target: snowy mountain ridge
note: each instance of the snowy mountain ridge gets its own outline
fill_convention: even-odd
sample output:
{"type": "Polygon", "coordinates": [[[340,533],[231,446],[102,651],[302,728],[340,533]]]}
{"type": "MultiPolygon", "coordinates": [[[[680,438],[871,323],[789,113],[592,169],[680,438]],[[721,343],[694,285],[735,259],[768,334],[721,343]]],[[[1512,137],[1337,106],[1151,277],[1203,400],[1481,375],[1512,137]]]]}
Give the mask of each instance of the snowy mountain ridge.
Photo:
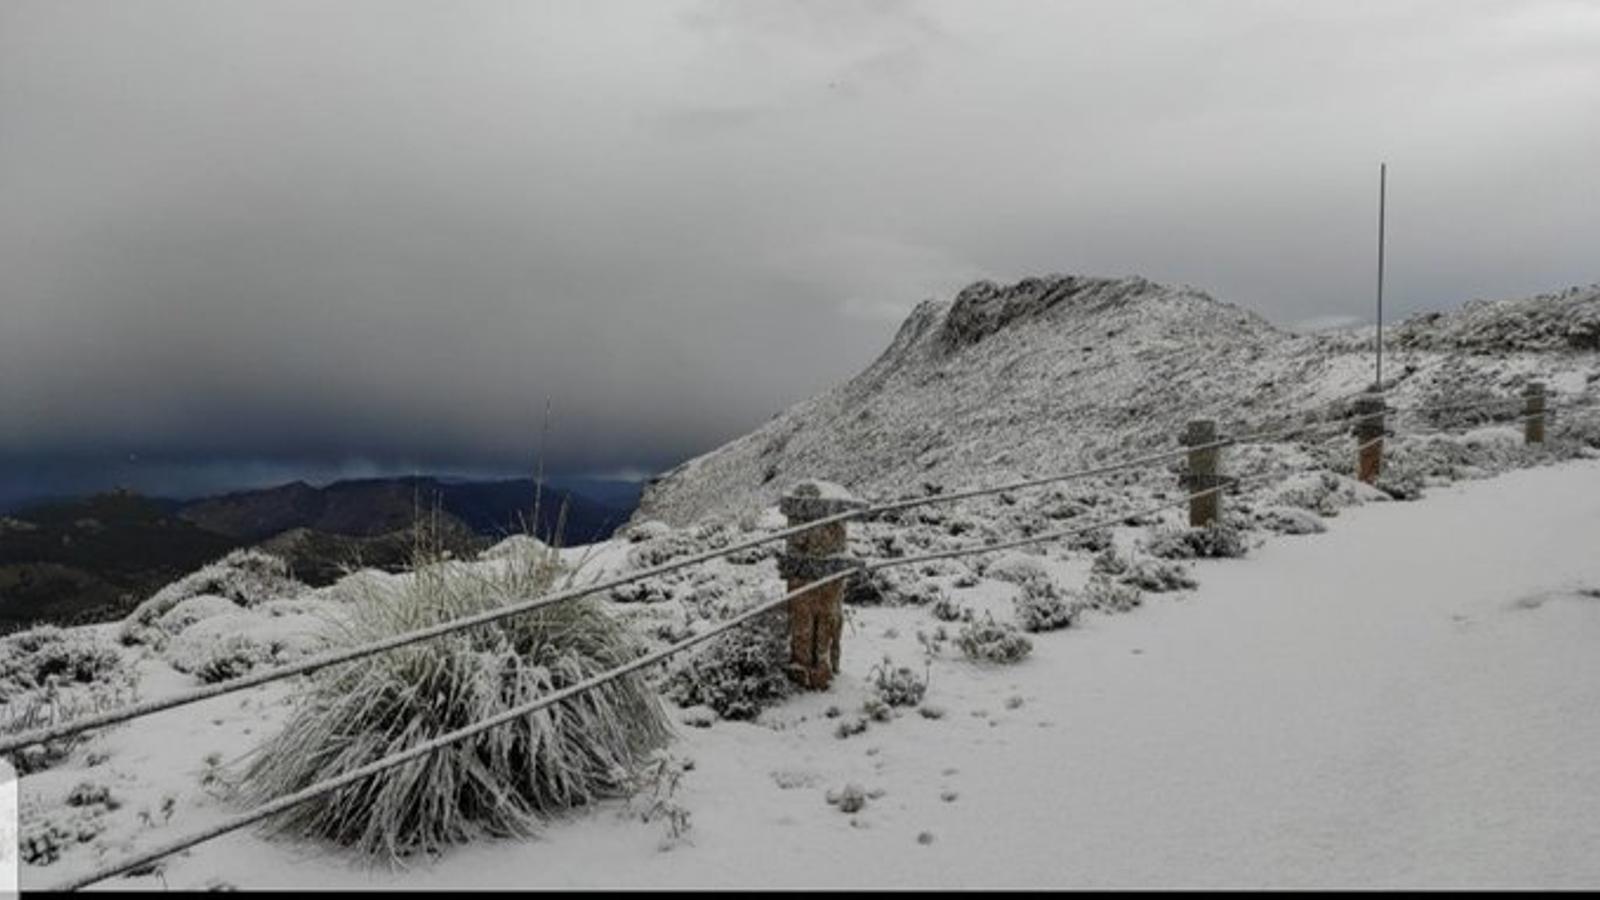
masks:
{"type": "MultiPolygon", "coordinates": [[[[869,497],[898,496],[923,484],[967,485],[1062,470],[1079,463],[1168,446],[1188,418],[1209,417],[1240,427],[1290,421],[1359,393],[1371,383],[1372,338],[1365,328],[1306,335],[1280,330],[1260,316],[1189,287],[1164,286],[1145,279],[1052,275],[1001,285],[984,280],[964,288],[952,301],[924,301],[908,316],[883,354],[855,378],[794,406],[756,430],[662,475],[648,487],[634,522],[657,519],[676,525],[764,508],[789,484],[812,477],[835,481],[869,497]]],[[[1530,378],[1544,378],[1556,394],[1583,392],[1600,369],[1592,350],[1600,345],[1600,284],[1531,298],[1475,302],[1452,314],[1430,313],[1404,321],[1391,334],[1388,388],[1394,405],[1513,394],[1530,378]]]]}

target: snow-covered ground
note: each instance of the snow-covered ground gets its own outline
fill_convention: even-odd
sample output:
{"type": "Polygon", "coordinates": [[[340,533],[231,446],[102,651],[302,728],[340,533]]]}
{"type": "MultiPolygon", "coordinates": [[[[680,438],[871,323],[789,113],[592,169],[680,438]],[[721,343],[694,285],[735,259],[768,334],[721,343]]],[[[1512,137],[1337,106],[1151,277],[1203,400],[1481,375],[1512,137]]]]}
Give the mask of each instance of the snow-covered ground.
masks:
{"type": "MultiPolygon", "coordinates": [[[[928,717],[914,710],[841,739],[838,724],[858,717],[872,668],[886,654],[921,671],[924,657],[915,633],[932,625],[926,606],[852,607],[844,642],[844,672],[829,692],[794,697],[750,722],[684,728],[672,752],[694,762],[671,798],[693,816],[683,840],[667,841],[663,821],[642,822],[635,804],[608,803],[551,825],[539,840],[478,843],[402,871],[368,867],[326,847],[234,833],[167,862],[158,873],[110,882],[107,887],[347,887],[1342,886],[1600,887],[1600,553],[1600,460],[1584,459],[1431,488],[1425,501],[1346,507],[1320,535],[1268,537],[1244,559],[1194,562],[1198,590],[1152,595],[1128,615],[1085,614],[1071,629],[1032,635],[1033,653],[1013,666],[977,665],[948,648],[929,662],[928,717]],[[851,784],[867,792],[864,808],[848,814],[827,798],[851,784]]],[[[206,755],[242,753],[280,713],[291,692],[275,688],[145,720],[95,740],[115,743],[116,793],[152,813],[143,828],[99,845],[108,858],[185,833],[233,810],[198,787],[206,755]],[[160,800],[181,794],[179,814],[164,820],[160,800]]],[[[42,886],[93,864],[82,851],[24,872],[24,886],[42,886]]],[[[86,773],[75,766],[25,780],[24,791],[63,791],[86,773]]],[[[999,583],[986,581],[951,596],[982,608],[999,583]]]]}

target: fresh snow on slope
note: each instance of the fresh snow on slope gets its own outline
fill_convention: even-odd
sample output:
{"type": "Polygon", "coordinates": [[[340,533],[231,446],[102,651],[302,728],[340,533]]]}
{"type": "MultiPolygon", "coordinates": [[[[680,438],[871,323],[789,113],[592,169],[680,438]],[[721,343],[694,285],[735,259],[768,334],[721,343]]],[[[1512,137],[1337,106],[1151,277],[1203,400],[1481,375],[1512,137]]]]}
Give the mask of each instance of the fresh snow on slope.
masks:
{"type": "MultiPolygon", "coordinates": [[[[830,705],[852,717],[864,698],[870,670],[886,652],[903,664],[921,659],[914,632],[928,621],[918,606],[855,607],[845,636],[844,672],[830,692],[796,696],[753,722],[684,729],[674,751],[695,761],[674,798],[693,813],[688,839],[662,849],[663,830],[612,802],[553,825],[538,841],[477,843],[404,871],[364,868],[330,849],[233,834],[167,863],[161,874],[112,882],[113,887],[200,887],[219,879],[243,887],[438,887],[1249,886],[1600,887],[1600,617],[1600,461],[1585,459],[1432,489],[1422,503],[1373,503],[1343,510],[1320,535],[1270,537],[1245,559],[1196,562],[1197,591],[1153,597],[1129,615],[1087,614],[1071,629],[1034,636],[1034,654],[1012,667],[979,666],[948,653],[932,661],[927,705],[944,711],[942,719],[908,713],[848,738],[836,737],[830,705]],[[847,815],[824,798],[852,783],[868,791],[864,809],[847,815]]],[[[137,755],[149,782],[118,785],[139,803],[193,788],[199,758],[230,733],[286,699],[276,690],[135,724],[104,738],[137,755]]],[[[228,807],[200,804],[134,838],[143,846],[223,815],[228,807]]],[[[56,866],[25,869],[25,885],[42,885],[90,862],[66,858],[56,866]]]]}

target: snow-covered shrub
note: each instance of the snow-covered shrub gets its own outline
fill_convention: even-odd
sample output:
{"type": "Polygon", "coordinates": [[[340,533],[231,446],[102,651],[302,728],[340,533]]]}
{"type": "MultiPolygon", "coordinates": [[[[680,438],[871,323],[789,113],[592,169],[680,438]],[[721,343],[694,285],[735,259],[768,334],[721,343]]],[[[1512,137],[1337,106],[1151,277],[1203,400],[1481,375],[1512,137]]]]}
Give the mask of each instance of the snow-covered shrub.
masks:
{"type": "MultiPolygon", "coordinates": [[[[1320,472],[1291,476],[1275,488],[1273,494],[1275,504],[1309,510],[1325,517],[1336,516],[1340,509],[1360,503],[1373,489],[1351,478],[1330,472],[1320,472]]],[[[1341,450],[1340,463],[1344,463],[1345,459],[1341,450]]]]}
{"type": "Polygon", "coordinates": [[[1277,533],[1299,535],[1321,533],[1325,531],[1326,527],[1318,516],[1310,510],[1285,506],[1274,506],[1261,510],[1257,515],[1258,521],[1265,527],[1277,533]]]}
{"type": "Polygon", "coordinates": [[[976,661],[1000,663],[1010,663],[1019,661],[1032,651],[1032,642],[1009,623],[997,623],[991,616],[982,621],[971,623],[963,627],[956,638],[956,642],[966,657],[976,661]]]}
{"type": "Polygon", "coordinates": [[[723,558],[732,565],[756,565],[766,560],[776,558],[781,551],[781,545],[778,541],[757,545],[728,553],[723,558]]]}
{"type": "MultiPolygon", "coordinates": [[[[635,659],[638,648],[623,628],[594,602],[580,599],[557,604],[476,628],[381,653],[325,671],[313,682],[282,732],[263,747],[245,773],[242,789],[247,799],[260,802],[285,795],[523,705],[635,659]]],[[[330,839],[392,860],[416,852],[429,852],[482,835],[526,836],[551,812],[626,792],[634,773],[670,736],[666,715],[655,693],[637,672],[609,682],[533,714],[521,716],[440,751],[292,809],[275,821],[279,830],[330,839]]],[[[379,590],[353,599],[340,627],[344,643],[368,642],[490,610],[549,591],[558,576],[560,564],[544,555],[478,574],[450,565],[423,565],[403,579],[398,597],[379,590]]]]}
{"type": "Polygon", "coordinates": [[[675,588],[661,578],[648,578],[613,587],[609,592],[609,597],[614,603],[625,604],[633,603],[648,604],[667,602],[675,598],[675,588]]]}
{"type": "Polygon", "coordinates": [[[906,574],[900,569],[873,569],[848,579],[845,584],[843,602],[847,605],[864,605],[873,606],[886,604],[890,596],[897,594],[906,574]]]}
{"type": "Polygon", "coordinates": [[[1063,596],[1053,583],[1046,581],[1030,581],[1024,585],[1014,601],[1015,615],[1018,623],[1023,630],[1030,632],[1050,631],[1068,627],[1074,622],[1083,607],[1074,599],[1063,596]]]}
{"type": "Polygon", "coordinates": [[[119,671],[123,659],[117,649],[80,630],[68,630],[46,625],[0,639],[0,703],[17,695],[44,687],[52,678],[67,683],[87,684],[106,679],[119,671]]]}
{"type": "Polygon", "coordinates": [[[865,807],[867,800],[867,792],[857,784],[848,784],[842,791],[828,791],[825,795],[825,799],[828,804],[838,807],[840,811],[849,814],[858,812],[865,807]]]}
{"type": "MultiPolygon", "coordinates": [[[[48,675],[43,686],[14,695],[0,703],[0,734],[16,734],[76,720],[126,705],[136,699],[132,674],[120,664],[88,683],[70,682],[64,683],[59,675],[48,675]]],[[[11,756],[12,761],[19,775],[28,775],[45,770],[68,758],[77,747],[87,739],[87,734],[81,733],[22,748],[11,756]]]]}
{"type": "Polygon", "coordinates": [[[930,580],[919,580],[904,585],[897,596],[893,598],[896,605],[924,606],[933,604],[938,602],[947,595],[937,583],[930,580]]]}
{"type": "Polygon", "coordinates": [[[890,657],[886,656],[868,675],[877,697],[890,707],[913,706],[920,703],[928,688],[928,678],[926,673],[919,677],[911,668],[904,666],[895,667],[890,657]]]}
{"type": "Polygon", "coordinates": [[[1149,535],[1145,543],[1145,550],[1152,556],[1167,559],[1225,558],[1237,558],[1246,555],[1248,547],[1239,529],[1230,524],[1213,523],[1204,527],[1192,528],[1159,528],[1149,535]]]}
{"type": "Polygon", "coordinates": [[[87,807],[100,806],[113,811],[119,808],[122,804],[113,794],[109,787],[100,783],[86,781],[76,784],[66,798],[67,805],[73,807],[87,807]]]}
{"type": "Polygon", "coordinates": [[[869,726],[868,719],[860,716],[850,719],[841,720],[834,730],[835,737],[842,740],[865,732],[869,726]]]}
{"type": "Polygon", "coordinates": [[[949,597],[945,595],[929,606],[929,610],[935,619],[947,622],[964,621],[970,621],[973,616],[972,610],[949,597]]]}
{"type": "Polygon", "coordinates": [[[1116,547],[1107,547],[1096,555],[1091,566],[1091,571],[1096,574],[1113,575],[1120,575],[1125,573],[1129,566],[1129,561],[1117,552],[1116,547]]]}
{"type": "Polygon", "coordinates": [[[1024,585],[1035,582],[1048,583],[1051,578],[1040,556],[1013,551],[1005,553],[988,564],[984,572],[986,577],[1020,585],[1024,585]]]}
{"type": "MultiPolygon", "coordinates": [[[[654,567],[683,556],[725,547],[734,542],[733,536],[724,523],[713,523],[686,529],[661,531],[652,528],[650,536],[633,544],[628,551],[627,558],[629,566],[635,569],[654,567]]],[[[629,532],[630,539],[635,532],[649,523],[642,523],[629,532]]]]}
{"type": "Polygon", "coordinates": [[[1126,612],[1141,604],[1141,589],[1136,585],[1129,583],[1117,583],[1109,575],[1097,574],[1092,576],[1082,592],[1083,602],[1095,609],[1110,612],[1126,612]]]}
{"type": "Polygon", "coordinates": [[[665,523],[658,520],[647,520],[627,528],[623,535],[628,542],[636,544],[654,540],[665,537],[671,534],[672,528],[665,523]]]}
{"type": "Polygon", "coordinates": [[[843,602],[848,605],[922,606],[937,602],[945,594],[940,586],[917,573],[903,569],[874,569],[850,578],[846,583],[843,602]]]}
{"type": "Polygon", "coordinates": [[[1374,486],[1387,495],[1397,500],[1407,501],[1421,499],[1423,495],[1424,481],[1423,474],[1411,468],[1397,468],[1392,466],[1384,469],[1380,474],[1374,486]]]}
{"type": "Polygon", "coordinates": [[[173,668],[210,683],[242,676],[259,666],[284,664],[325,649],[329,635],[338,629],[332,612],[273,602],[246,611],[233,606],[231,612],[202,619],[175,635],[160,652],[173,668]]]}
{"type": "Polygon", "coordinates": [[[1144,591],[1155,593],[1192,589],[1199,585],[1190,575],[1187,568],[1179,563],[1148,559],[1139,559],[1131,564],[1129,570],[1120,578],[1121,582],[1144,591]]]}
{"type": "Polygon", "coordinates": [[[216,644],[210,644],[205,648],[203,657],[187,665],[175,664],[175,668],[192,673],[205,683],[214,683],[233,679],[248,673],[259,665],[271,663],[273,657],[271,647],[263,644],[246,635],[233,635],[216,644]]]}
{"type": "Polygon", "coordinates": [[[724,719],[753,720],[762,709],[790,696],[793,686],[786,672],[789,652],[786,635],[775,620],[758,622],[744,628],[736,628],[708,642],[706,646],[686,659],[668,678],[664,689],[667,697],[681,707],[708,706],[724,719]]]}
{"type": "Polygon", "coordinates": [[[306,586],[289,577],[287,562],[280,557],[252,549],[239,549],[161,589],[137,607],[124,621],[118,636],[126,644],[161,643],[166,633],[155,627],[158,621],[182,601],[201,596],[219,597],[239,606],[248,608],[269,600],[296,596],[306,591],[306,586]]]}
{"type": "Polygon", "coordinates": [[[1066,540],[1067,549],[1097,553],[1114,546],[1114,538],[1110,529],[1101,527],[1092,529],[1069,536],[1066,540]]]}
{"type": "Polygon", "coordinates": [[[234,613],[239,607],[228,599],[212,595],[202,595],[182,600],[157,619],[156,624],[163,631],[169,635],[179,634],[195,623],[215,616],[234,613]]]}
{"type": "Polygon", "coordinates": [[[541,554],[550,552],[549,545],[530,534],[514,534],[480,552],[478,559],[483,560],[502,560],[524,558],[533,554],[541,554]]]}

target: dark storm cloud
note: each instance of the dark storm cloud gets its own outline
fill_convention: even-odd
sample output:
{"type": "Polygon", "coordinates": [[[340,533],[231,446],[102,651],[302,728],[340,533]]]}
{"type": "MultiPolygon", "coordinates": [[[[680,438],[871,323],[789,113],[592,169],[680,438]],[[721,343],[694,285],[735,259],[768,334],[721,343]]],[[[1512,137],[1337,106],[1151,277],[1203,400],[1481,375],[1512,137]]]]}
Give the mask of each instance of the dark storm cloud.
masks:
{"type": "Polygon", "coordinates": [[[1363,318],[1370,303],[1376,161],[1391,163],[1391,296],[1400,312],[1593,281],[1600,112],[1600,8],[1577,2],[1270,3],[552,2],[4,2],[0,22],[0,480],[44,479],[42,466],[154,473],[226,464],[252,472],[523,468],[538,451],[545,400],[553,407],[546,462],[564,470],[655,469],[739,433],[868,362],[912,304],[975,279],[1055,271],[1133,274],[1196,285],[1286,323],[1363,318]]]}

